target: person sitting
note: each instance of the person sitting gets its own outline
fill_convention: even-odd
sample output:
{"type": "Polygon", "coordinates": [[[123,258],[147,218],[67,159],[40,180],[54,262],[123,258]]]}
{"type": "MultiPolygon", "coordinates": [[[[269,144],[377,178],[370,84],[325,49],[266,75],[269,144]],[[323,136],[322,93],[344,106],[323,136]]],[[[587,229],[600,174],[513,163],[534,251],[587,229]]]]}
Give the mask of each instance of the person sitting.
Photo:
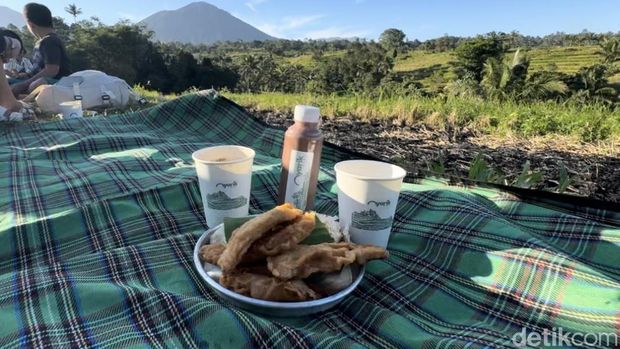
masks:
{"type": "Polygon", "coordinates": [[[26,52],[25,50],[22,50],[19,55],[15,58],[10,59],[8,63],[4,63],[5,74],[17,83],[20,80],[28,78],[32,72],[34,68],[31,62],[28,58],[24,56],[26,52]]]}
{"type": "Polygon", "coordinates": [[[20,41],[14,37],[14,33],[6,30],[0,30],[0,121],[10,120],[19,121],[27,118],[34,117],[34,112],[26,104],[21,102],[16,99],[7,80],[6,73],[4,70],[4,63],[9,61],[14,58],[18,57],[22,50],[22,46],[20,41]]]}
{"type": "Polygon", "coordinates": [[[62,77],[70,74],[69,61],[64,44],[58,35],[54,31],[51,12],[46,6],[35,3],[27,3],[24,8],[24,16],[26,20],[28,28],[33,35],[38,38],[33,51],[32,62],[34,69],[25,81],[12,85],[12,92],[17,96],[21,94],[28,93],[40,86],[46,84],[54,84],[62,77]]]}
{"type": "Polygon", "coordinates": [[[34,68],[30,60],[25,56],[26,52],[22,41],[18,34],[12,31],[8,30],[2,30],[2,35],[13,39],[18,41],[21,47],[21,51],[19,53],[16,58],[12,58],[7,62],[5,62],[3,66],[5,73],[9,79],[9,84],[13,84],[21,81],[27,79],[32,72],[34,68]]]}

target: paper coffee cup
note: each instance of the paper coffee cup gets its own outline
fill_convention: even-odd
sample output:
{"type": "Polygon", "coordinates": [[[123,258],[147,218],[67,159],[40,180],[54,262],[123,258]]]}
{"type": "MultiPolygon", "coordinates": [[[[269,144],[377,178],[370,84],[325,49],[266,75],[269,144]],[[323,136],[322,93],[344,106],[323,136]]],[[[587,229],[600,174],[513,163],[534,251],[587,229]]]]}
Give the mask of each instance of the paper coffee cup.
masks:
{"type": "Polygon", "coordinates": [[[79,118],[83,116],[82,104],[81,101],[72,101],[68,102],[64,102],[60,103],[61,115],[62,119],[68,119],[79,118]]]}
{"type": "Polygon", "coordinates": [[[406,171],[398,166],[382,162],[365,160],[350,160],[337,163],[334,168],[336,172],[338,191],[338,204],[340,225],[344,228],[348,228],[353,242],[361,244],[369,244],[386,247],[388,242],[403,180],[406,175],[406,171]]]}
{"type": "Polygon", "coordinates": [[[227,145],[204,148],[193,153],[192,157],[195,163],[206,221],[209,227],[214,227],[223,222],[225,217],[244,217],[248,215],[251,185],[252,167],[255,151],[247,147],[227,145]]]}

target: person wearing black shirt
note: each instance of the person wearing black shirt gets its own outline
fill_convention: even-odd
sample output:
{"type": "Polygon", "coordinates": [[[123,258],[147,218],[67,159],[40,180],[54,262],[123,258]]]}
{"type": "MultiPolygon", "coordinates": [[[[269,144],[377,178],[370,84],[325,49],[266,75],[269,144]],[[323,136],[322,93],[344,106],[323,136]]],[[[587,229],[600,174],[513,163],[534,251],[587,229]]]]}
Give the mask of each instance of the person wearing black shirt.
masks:
{"type": "Polygon", "coordinates": [[[31,92],[39,86],[46,84],[52,84],[58,81],[62,77],[70,74],[69,62],[65,47],[62,41],[54,31],[51,12],[46,6],[35,3],[28,3],[24,8],[24,15],[30,32],[39,39],[35,44],[33,52],[32,62],[34,67],[33,71],[28,79],[12,86],[13,94],[18,95],[24,93],[31,92]]]}

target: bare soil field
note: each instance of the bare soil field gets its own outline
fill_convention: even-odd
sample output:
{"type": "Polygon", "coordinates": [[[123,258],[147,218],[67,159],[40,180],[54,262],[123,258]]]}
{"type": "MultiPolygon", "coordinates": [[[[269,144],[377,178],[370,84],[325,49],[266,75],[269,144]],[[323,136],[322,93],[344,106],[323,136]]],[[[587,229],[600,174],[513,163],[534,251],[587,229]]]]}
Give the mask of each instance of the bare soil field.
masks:
{"type": "MultiPolygon", "coordinates": [[[[339,117],[337,118],[324,118],[321,128],[326,140],[331,143],[401,165],[413,174],[420,175],[428,174],[432,170],[437,171],[436,164],[443,163],[442,176],[467,178],[472,161],[480,154],[486,163],[499,173],[503,174],[508,184],[522,173],[524,164],[529,160],[531,170],[542,172],[542,180],[536,183],[533,188],[557,192],[562,166],[566,169],[571,183],[563,193],[588,197],[595,199],[620,203],[620,144],[610,142],[602,144],[592,144],[582,143],[573,138],[557,136],[531,139],[478,135],[472,130],[461,130],[457,132],[446,130],[434,130],[422,125],[410,126],[397,125],[390,121],[363,121],[353,118],[339,117]]],[[[251,113],[271,125],[285,128],[293,123],[292,114],[252,109],[251,113]]]]}

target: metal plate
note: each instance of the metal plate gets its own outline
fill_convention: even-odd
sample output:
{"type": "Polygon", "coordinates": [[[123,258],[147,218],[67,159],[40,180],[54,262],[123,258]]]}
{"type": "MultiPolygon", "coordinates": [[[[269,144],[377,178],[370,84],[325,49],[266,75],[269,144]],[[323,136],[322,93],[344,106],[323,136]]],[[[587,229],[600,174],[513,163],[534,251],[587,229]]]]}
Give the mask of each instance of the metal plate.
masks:
{"type": "Polygon", "coordinates": [[[203,263],[199,257],[200,248],[204,245],[209,243],[211,235],[216,231],[225,229],[222,223],[220,225],[207,231],[200,237],[195,246],[193,256],[195,267],[202,278],[221,298],[238,307],[253,312],[269,316],[288,317],[292,317],[303,316],[327,310],[333,307],[339,303],[358,286],[363,278],[365,270],[364,266],[356,267],[352,268],[354,279],[353,283],[346,288],[335,294],[321,299],[301,302],[279,302],[262,300],[249,297],[242,295],[227,289],[219,284],[217,274],[214,267],[207,263],[203,263]],[[210,270],[206,271],[205,266],[210,270]]]}

